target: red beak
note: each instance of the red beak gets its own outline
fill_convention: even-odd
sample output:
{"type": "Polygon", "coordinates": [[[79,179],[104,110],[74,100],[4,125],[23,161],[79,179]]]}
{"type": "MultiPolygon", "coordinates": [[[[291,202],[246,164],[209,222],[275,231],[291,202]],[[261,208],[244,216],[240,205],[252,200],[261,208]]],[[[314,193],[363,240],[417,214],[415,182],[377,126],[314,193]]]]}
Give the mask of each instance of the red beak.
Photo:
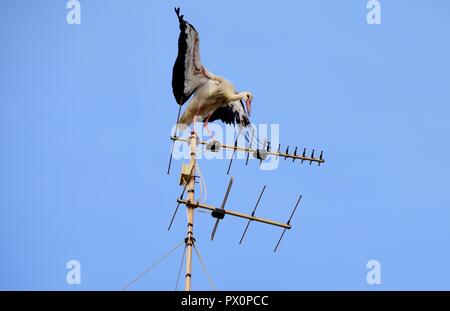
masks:
{"type": "Polygon", "coordinates": [[[246,101],[246,106],[248,114],[250,117],[251,111],[251,99],[250,99],[246,101]]]}

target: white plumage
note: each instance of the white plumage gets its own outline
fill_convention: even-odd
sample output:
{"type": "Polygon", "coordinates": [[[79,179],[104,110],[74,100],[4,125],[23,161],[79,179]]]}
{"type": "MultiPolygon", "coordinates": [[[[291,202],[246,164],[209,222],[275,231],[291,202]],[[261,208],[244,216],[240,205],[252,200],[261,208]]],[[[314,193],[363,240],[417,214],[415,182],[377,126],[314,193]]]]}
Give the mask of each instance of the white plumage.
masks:
{"type": "Polygon", "coordinates": [[[237,92],[233,84],[229,81],[208,71],[201,63],[199,47],[199,38],[198,33],[192,25],[183,19],[183,15],[180,15],[180,8],[175,8],[179,20],[180,32],[178,44],[178,55],[173,68],[172,86],[175,99],[179,105],[182,105],[190,99],[186,109],[179,120],[179,124],[190,125],[195,117],[200,117],[207,127],[208,121],[213,121],[218,119],[229,124],[237,124],[244,127],[250,124],[249,116],[251,108],[252,95],[249,91],[237,92]],[[247,111],[243,104],[243,100],[246,104],[247,111]]]}

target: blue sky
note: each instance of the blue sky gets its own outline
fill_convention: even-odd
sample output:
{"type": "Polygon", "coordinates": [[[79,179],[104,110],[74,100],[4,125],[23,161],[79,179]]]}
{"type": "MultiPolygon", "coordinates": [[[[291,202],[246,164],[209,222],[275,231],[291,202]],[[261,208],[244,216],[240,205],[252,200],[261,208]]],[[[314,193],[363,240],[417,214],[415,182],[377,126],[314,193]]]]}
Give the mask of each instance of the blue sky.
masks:
{"type": "MultiPolygon", "coordinates": [[[[285,237],[276,255],[272,251],[281,230],[253,223],[243,245],[237,244],[246,222],[226,217],[213,243],[208,238],[214,222],[208,214],[196,213],[195,234],[199,249],[219,290],[385,290],[450,289],[450,201],[448,193],[449,158],[450,40],[449,2],[442,0],[382,1],[382,25],[367,25],[365,0],[337,1],[158,1],[81,1],[81,25],[67,25],[65,1],[2,1],[0,5],[0,289],[118,290],[184,238],[186,225],[185,213],[181,210],[170,233],[166,229],[181,189],[177,185],[181,161],[174,162],[171,176],[165,174],[170,148],[169,134],[178,110],[171,92],[171,72],[177,49],[178,25],[172,8],[178,5],[200,33],[202,60],[208,69],[233,81],[239,90],[251,90],[254,95],[252,122],[280,124],[281,143],[324,150],[326,164],[320,167],[282,161],[276,171],[261,171],[254,161],[246,168],[241,160],[234,163],[232,171],[235,181],[228,203],[228,208],[250,213],[263,185],[268,185],[257,215],[286,221],[299,193],[305,197],[293,220],[293,228],[285,237]],[[66,262],[74,258],[81,263],[81,285],[66,285],[66,262]],[[366,263],[373,258],[381,263],[382,285],[368,285],[366,263]]],[[[181,249],[131,287],[140,290],[173,290],[182,253],[181,249]]],[[[229,180],[225,173],[227,161],[200,161],[208,186],[208,203],[219,205],[229,180]]],[[[210,289],[195,257],[193,289],[210,289]]]]}

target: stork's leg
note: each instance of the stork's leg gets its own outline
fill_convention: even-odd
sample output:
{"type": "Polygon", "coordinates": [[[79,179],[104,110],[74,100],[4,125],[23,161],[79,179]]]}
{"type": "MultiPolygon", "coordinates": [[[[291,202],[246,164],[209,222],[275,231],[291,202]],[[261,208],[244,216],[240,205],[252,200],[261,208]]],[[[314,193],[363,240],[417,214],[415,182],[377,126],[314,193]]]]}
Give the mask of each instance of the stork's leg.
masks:
{"type": "Polygon", "coordinates": [[[195,132],[195,123],[199,113],[200,108],[198,108],[196,113],[193,118],[192,127],[192,132],[196,133],[195,132]]]}
{"type": "Polygon", "coordinates": [[[210,139],[213,140],[214,140],[214,136],[212,136],[208,126],[208,122],[210,117],[211,117],[212,113],[209,113],[205,121],[204,122],[204,126],[208,134],[209,137],[210,135],[210,139]]]}

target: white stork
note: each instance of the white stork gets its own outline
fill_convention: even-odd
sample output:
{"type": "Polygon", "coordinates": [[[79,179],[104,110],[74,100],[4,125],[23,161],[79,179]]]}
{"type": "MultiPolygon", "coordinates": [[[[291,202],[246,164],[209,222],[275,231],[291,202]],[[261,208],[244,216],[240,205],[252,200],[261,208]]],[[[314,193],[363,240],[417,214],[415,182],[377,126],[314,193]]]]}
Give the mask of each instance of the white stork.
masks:
{"type": "Polygon", "coordinates": [[[241,127],[246,128],[250,123],[249,118],[253,96],[249,91],[237,92],[233,84],[229,81],[208,71],[201,63],[199,47],[199,36],[197,31],[191,24],[184,20],[179,8],[174,8],[179,20],[180,33],[178,41],[178,54],[173,69],[172,83],[173,93],[177,103],[181,106],[191,98],[187,106],[178,123],[185,128],[195,121],[196,116],[201,118],[206,128],[209,121],[220,120],[228,124],[236,124],[241,127]],[[247,110],[245,108],[242,101],[245,101],[247,110]]]}

